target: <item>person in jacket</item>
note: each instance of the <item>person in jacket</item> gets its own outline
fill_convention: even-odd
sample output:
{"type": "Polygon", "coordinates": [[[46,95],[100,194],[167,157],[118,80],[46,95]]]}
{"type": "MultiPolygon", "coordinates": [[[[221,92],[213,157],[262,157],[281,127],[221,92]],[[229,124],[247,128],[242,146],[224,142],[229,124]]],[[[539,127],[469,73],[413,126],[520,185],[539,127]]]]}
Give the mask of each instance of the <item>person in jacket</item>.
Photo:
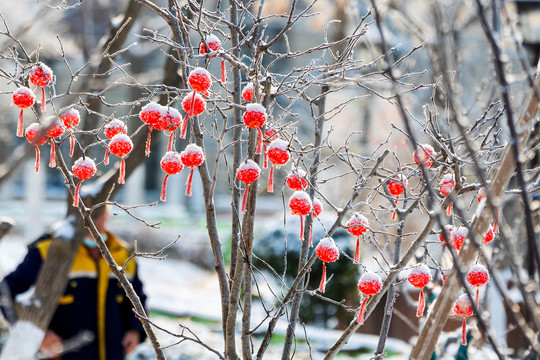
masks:
{"type": "MultiPolygon", "coordinates": [[[[60,299],[41,346],[44,355],[55,359],[70,360],[114,360],[123,359],[146,337],[142,325],[132,311],[132,305],[106,262],[102,257],[95,241],[89,234],[79,248],[70,271],[66,290],[60,299]],[[61,348],[61,357],[54,357],[61,348]]],[[[50,235],[44,235],[29,246],[29,251],[20,265],[11,273],[5,277],[0,287],[0,295],[4,296],[7,291],[12,299],[28,290],[34,283],[52,240],[50,235]]],[[[96,227],[105,240],[107,247],[118,265],[122,266],[131,255],[128,244],[106,229],[108,214],[107,208],[93,220],[96,227]]],[[[131,259],[125,269],[125,273],[132,285],[144,306],[146,299],[142,283],[138,275],[135,259],[131,259]]],[[[10,323],[16,320],[4,306],[3,311],[10,323]]]]}

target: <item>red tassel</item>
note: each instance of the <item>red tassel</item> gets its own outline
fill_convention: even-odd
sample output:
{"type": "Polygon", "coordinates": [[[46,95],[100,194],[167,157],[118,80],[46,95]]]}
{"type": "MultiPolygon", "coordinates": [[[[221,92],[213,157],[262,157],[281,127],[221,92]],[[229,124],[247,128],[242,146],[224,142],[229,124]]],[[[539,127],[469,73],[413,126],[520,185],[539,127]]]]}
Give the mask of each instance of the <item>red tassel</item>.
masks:
{"type": "Polygon", "coordinates": [[[354,261],[355,263],[359,263],[360,251],[360,247],[359,236],[357,236],[356,249],[355,247],[354,261]]]}
{"type": "Polygon", "coordinates": [[[423,314],[425,306],[425,298],[423,292],[423,287],[420,291],[418,304],[416,316],[420,318],[423,314]]]}
{"type": "Polygon", "coordinates": [[[23,113],[23,109],[20,110],[17,126],[17,131],[16,135],[19,137],[23,137],[24,135],[24,126],[23,113]]]}
{"type": "Polygon", "coordinates": [[[45,97],[45,92],[44,87],[41,87],[42,98],[41,107],[41,111],[44,112],[45,112],[45,102],[46,104],[45,97]]]}
{"type": "Polygon", "coordinates": [[[81,180],[76,186],[73,198],[73,206],[76,207],[79,205],[79,190],[81,185],[84,180],[81,180]]]}
{"type": "Polygon", "coordinates": [[[267,192],[273,193],[274,187],[273,189],[274,169],[274,165],[273,163],[270,169],[269,178],[268,183],[267,192]]]}
{"type": "Polygon", "coordinates": [[[40,151],[38,146],[34,144],[36,156],[35,169],[35,170],[36,175],[39,171],[40,163],[40,151]]]}
{"type": "Polygon", "coordinates": [[[191,196],[192,194],[192,183],[194,171],[194,168],[191,168],[191,170],[188,176],[188,178],[186,184],[187,185],[186,189],[186,193],[184,193],[188,196],[191,196]]]}
{"type": "Polygon", "coordinates": [[[300,215],[300,233],[299,238],[302,242],[304,238],[304,220],[302,215],[300,215]]]}
{"type": "Polygon", "coordinates": [[[319,289],[320,292],[323,293],[325,292],[326,282],[326,271],[325,262],[323,262],[323,270],[320,284],[319,289]]]}
{"type": "Polygon", "coordinates": [[[255,154],[262,154],[262,146],[263,140],[262,142],[263,136],[262,131],[260,127],[258,127],[257,130],[258,130],[258,134],[256,150],[255,154]]]}
{"type": "Polygon", "coordinates": [[[181,127],[181,133],[180,137],[183,139],[185,139],[187,131],[187,126],[189,115],[190,114],[186,114],[183,120],[181,127]]]}
{"type": "Polygon", "coordinates": [[[241,211],[242,213],[246,212],[247,206],[247,198],[250,184],[247,184],[247,185],[244,191],[242,202],[241,211]]]}
{"type": "Polygon", "coordinates": [[[481,287],[477,286],[475,301],[476,307],[479,308],[479,288],[481,287]]]}
{"type": "Polygon", "coordinates": [[[70,151],[69,156],[72,157],[74,152],[75,139],[74,138],[72,134],[70,134],[70,151]]]}
{"type": "Polygon", "coordinates": [[[462,345],[467,345],[466,332],[466,319],[464,316],[463,320],[462,329],[462,345]]]}
{"type": "Polygon", "coordinates": [[[493,230],[494,234],[497,233],[498,233],[499,227],[498,219],[499,215],[499,211],[497,208],[496,212],[496,216],[494,220],[493,226],[493,230]]]}
{"type": "MultiPolygon", "coordinates": [[[[395,220],[396,218],[396,212],[394,211],[392,215],[392,220],[395,220]]],[[[396,198],[395,203],[397,207],[399,196],[399,194],[396,198]]]]}
{"type": "Polygon", "coordinates": [[[168,152],[172,151],[172,147],[174,135],[174,132],[171,131],[169,137],[168,145],[167,149],[167,153],[168,152]]]}
{"type": "Polygon", "coordinates": [[[145,150],[145,156],[147,156],[147,158],[150,154],[151,136],[152,130],[153,130],[153,126],[151,124],[149,127],[148,137],[147,138],[145,150]]]}
{"type": "Polygon", "coordinates": [[[225,70],[226,70],[224,61],[222,59],[221,62],[221,82],[224,84],[226,81],[226,75],[225,70]]]}
{"type": "Polygon", "coordinates": [[[161,189],[161,193],[160,200],[162,201],[166,201],[166,190],[167,182],[169,175],[170,174],[167,174],[164,179],[162,185],[161,189]]]}
{"type": "Polygon", "coordinates": [[[313,236],[313,223],[312,226],[310,228],[309,246],[310,247],[312,246],[313,236]]]}
{"type": "Polygon", "coordinates": [[[107,147],[104,159],[104,164],[107,165],[109,164],[109,151],[107,147]]]}
{"type": "Polygon", "coordinates": [[[263,168],[267,168],[268,166],[268,158],[267,154],[266,145],[263,145],[264,149],[263,162],[263,168]]]}
{"type": "Polygon", "coordinates": [[[51,144],[50,158],[49,167],[53,168],[56,167],[55,154],[55,145],[53,140],[52,139],[50,140],[51,144]]]}
{"type": "Polygon", "coordinates": [[[124,184],[125,182],[125,161],[123,157],[121,157],[121,163],[120,172],[118,180],[119,185],[120,184],[124,184]]]}
{"type": "Polygon", "coordinates": [[[449,216],[453,214],[452,205],[453,204],[449,204],[447,208],[446,214],[449,216]]]}
{"type": "Polygon", "coordinates": [[[364,317],[366,304],[369,297],[366,297],[363,301],[361,305],[359,313],[358,320],[357,320],[360,325],[363,325],[364,323],[364,317]]]}

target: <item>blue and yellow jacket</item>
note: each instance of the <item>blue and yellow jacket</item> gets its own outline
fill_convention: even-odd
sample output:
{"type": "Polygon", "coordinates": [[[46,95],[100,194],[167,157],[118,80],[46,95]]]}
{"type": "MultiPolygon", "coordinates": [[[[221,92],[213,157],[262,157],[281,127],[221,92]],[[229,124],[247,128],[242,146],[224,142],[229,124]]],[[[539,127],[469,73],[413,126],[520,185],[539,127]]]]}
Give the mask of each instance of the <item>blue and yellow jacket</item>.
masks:
{"type": "MultiPolygon", "coordinates": [[[[88,248],[81,245],[76,255],[70,272],[67,286],[48,328],[65,340],[76,339],[84,334],[92,334],[93,340],[85,343],[80,348],[62,355],[61,360],[115,360],[125,358],[121,342],[125,333],[129,330],[138,330],[141,334],[141,342],[146,337],[141,324],[132,311],[132,305],[116,278],[103,258],[96,260],[90,255],[88,248]]],[[[9,288],[12,298],[28,290],[34,283],[51,242],[49,237],[33,243],[21,264],[2,281],[9,288]]],[[[109,250],[118,265],[122,266],[131,254],[126,243],[108,231],[106,242],[109,250]]],[[[135,262],[132,258],[124,271],[144,305],[146,300],[135,262]]]]}

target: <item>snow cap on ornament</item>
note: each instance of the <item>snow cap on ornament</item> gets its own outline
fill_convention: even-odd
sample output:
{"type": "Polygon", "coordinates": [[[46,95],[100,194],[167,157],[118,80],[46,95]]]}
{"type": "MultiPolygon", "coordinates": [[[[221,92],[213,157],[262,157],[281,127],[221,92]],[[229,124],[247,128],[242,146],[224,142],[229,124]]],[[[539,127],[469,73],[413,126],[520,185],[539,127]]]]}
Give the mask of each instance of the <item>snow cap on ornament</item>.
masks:
{"type": "Polygon", "coordinates": [[[370,297],[378,293],[382,288],[382,282],[380,277],[376,274],[372,272],[365,272],[360,278],[358,282],[358,289],[365,297],[361,305],[357,321],[361,326],[364,322],[365,309],[367,301],[370,297]]]}
{"type": "Polygon", "coordinates": [[[74,162],[72,169],[73,174],[81,180],[76,186],[75,191],[73,197],[73,206],[76,207],[79,205],[79,190],[83,182],[83,181],[87,180],[93,176],[96,171],[96,167],[95,163],[91,158],[87,157],[81,157],[74,162]]]}
{"type": "Polygon", "coordinates": [[[153,128],[159,126],[161,118],[163,117],[166,110],[164,107],[156,102],[151,102],[143,106],[139,114],[141,121],[145,123],[149,126],[149,130],[145,150],[145,155],[149,156],[150,153],[151,135],[153,128]]]}
{"type": "Polygon", "coordinates": [[[247,208],[247,198],[250,184],[259,178],[261,170],[257,163],[250,159],[246,159],[238,168],[236,172],[236,177],[242,182],[246,183],[246,187],[243,195],[241,208],[241,212],[245,212],[247,208]]]}
{"type": "Polygon", "coordinates": [[[428,144],[424,144],[418,146],[416,151],[413,154],[413,160],[417,166],[424,166],[427,168],[429,168],[433,165],[434,161],[433,159],[437,156],[437,154],[432,146],[428,144]]]}
{"type": "Polygon", "coordinates": [[[72,132],[72,128],[77,127],[80,122],[80,114],[78,110],[72,107],[69,107],[61,112],[59,116],[67,130],[69,131],[70,138],[70,150],[69,157],[73,156],[75,141],[72,132]]]}
{"type": "Polygon", "coordinates": [[[25,132],[25,136],[28,142],[34,146],[35,150],[36,157],[35,166],[35,173],[39,173],[40,157],[40,151],[38,146],[47,143],[47,138],[45,132],[39,123],[36,122],[31,124],[26,128],[25,132]]]}
{"type": "MultiPolygon", "coordinates": [[[[388,181],[387,186],[388,192],[392,195],[396,196],[395,203],[396,207],[397,207],[399,196],[404,193],[406,187],[408,183],[407,178],[402,174],[398,174],[392,179],[388,181]]],[[[392,216],[392,220],[395,220],[396,216],[396,212],[393,212],[392,216]]]]}
{"type": "Polygon", "coordinates": [[[119,176],[118,181],[119,184],[125,184],[125,161],[124,156],[130,153],[133,148],[133,144],[131,140],[127,134],[119,133],[112,138],[109,143],[109,151],[115,155],[121,157],[121,164],[119,176]]]}
{"type": "Polygon", "coordinates": [[[49,116],[44,120],[43,127],[47,129],[46,134],[49,139],[51,147],[50,156],[49,167],[53,168],[56,167],[56,162],[55,158],[56,150],[55,146],[54,139],[61,136],[64,132],[65,128],[62,122],[58,117],[54,116],[49,116]]]}
{"type": "Polygon", "coordinates": [[[202,148],[195,144],[192,143],[187,145],[185,149],[180,154],[183,165],[191,168],[191,169],[186,182],[186,190],[185,194],[188,196],[192,196],[192,186],[194,171],[195,168],[200,166],[204,162],[205,158],[202,148]]]}
{"type": "Polygon", "coordinates": [[[326,237],[321,239],[315,249],[316,254],[321,261],[323,261],[323,270],[319,290],[321,293],[325,293],[326,281],[326,263],[333,262],[339,259],[339,250],[333,239],[330,237],[326,237]]]}
{"type": "Polygon", "coordinates": [[[41,111],[44,112],[45,110],[45,92],[44,87],[50,84],[52,80],[53,72],[51,68],[44,64],[38,62],[32,69],[30,73],[29,78],[30,82],[36,86],[41,88],[42,97],[41,106],[41,111]]]}
{"type": "Polygon", "coordinates": [[[450,242],[454,250],[459,251],[468,235],[469,230],[465,227],[462,226],[458,228],[453,230],[450,234],[450,242]]]}
{"type": "Polygon", "coordinates": [[[183,170],[183,165],[181,157],[179,153],[170,151],[163,156],[160,162],[160,166],[164,172],[165,171],[167,175],[165,176],[162,184],[160,200],[162,201],[166,201],[166,191],[168,176],[176,174],[183,170]]]}
{"type": "Polygon", "coordinates": [[[246,126],[253,129],[257,129],[258,133],[258,137],[256,150],[256,154],[262,154],[262,144],[263,136],[261,128],[266,121],[267,116],[266,113],[266,109],[260,104],[252,103],[246,105],[246,110],[243,115],[243,120],[246,126]]]}
{"type": "MultiPolygon", "coordinates": [[[[453,173],[448,173],[446,174],[445,174],[442,180],[441,180],[439,189],[441,194],[445,197],[449,196],[448,195],[453,189],[455,185],[455,178],[453,173]]],[[[447,212],[446,210],[447,215],[452,215],[452,204],[450,203],[447,208],[447,212]]]]}
{"type": "Polygon", "coordinates": [[[188,81],[190,85],[195,91],[200,92],[206,95],[208,94],[208,91],[212,84],[210,73],[206,69],[198,67],[191,71],[188,77],[188,81]]]}
{"type": "Polygon", "coordinates": [[[423,314],[425,306],[425,298],[423,292],[423,288],[432,280],[432,276],[429,267],[425,264],[420,264],[413,267],[410,271],[407,278],[410,284],[417,288],[421,289],[420,290],[416,316],[420,318],[423,314]]]}
{"type": "Polygon", "coordinates": [[[22,86],[17,89],[13,92],[12,98],[13,104],[14,104],[21,109],[19,114],[17,126],[17,130],[16,134],[19,138],[24,136],[24,127],[23,110],[34,105],[35,101],[35,96],[32,90],[26,87],[22,86]]]}
{"type": "Polygon", "coordinates": [[[289,207],[293,215],[300,215],[300,224],[301,224],[299,237],[302,241],[304,237],[304,221],[303,217],[307,215],[311,212],[312,208],[312,202],[309,196],[306,192],[302,191],[295,191],[289,199],[289,207]]]}
{"type": "Polygon", "coordinates": [[[360,250],[360,246],[359,237],[364,234],[369,226],[369,222],[367,218],[363,215],[358,213],[354,213],[347,223],[346,223],[347,231],[353,235],[357,236],[354,258],[354,262],[359,264],[360,250]]]}
{"type": "Polygon", "coordinates": [[[290,156],[288,150],[288,143],[281,139],[276,139],[271,142],[268,147],[266,152],[269,160],[272,164],[270,170],[267,191],[273,193],[274,175],[274,165],[281,165],[286,164],[289,160],[290,156]]]}
{"type": "Polygon", "coordinates": [[[245,101],[249,102],[252,100],[253,96],[254,87],[252,82],[250,82],[246,84],[242,91],[242,96],[245,101]]]}
{"type": "Polygon", "coordinates": [[[292,171],[288,173],[286,180],[286,184],[291,190],[298,191],[303,190],[308,187],[307,186],[308,184],[306,178],[306,172],[301,169],[296,169],[298,170],[292,170],[292,171]]]}
{"type": "Polygon", "coordinates": [[[476,287],[476,294],[475,301],[477,308],[479,305],[479,288],[484,285],[489,281],[489,273],[487,269],[482,265],[478,264],[472,266],[469,271],[466,278],[469,284],[476,287]]]}
{"type": "Polygon", "coordinates": [[[453,310],[455,314],[463,318],[462,329],[462,345],[467,345],[466,332],[466,318],[472,315],[473,311],[472,304],[467,294],[463,294],[459,296],[454,305],[453,310]]]}
{"type": "Polygon", "coordinates": [[[195,91],[193,91],[184,97],[182,103],[182,107],[186,114],[182,123],[181,134],[180,136],[183,140],[186,136],[188,119],[191,117],[200,115],[205,111],[206,107],[206,102],[202,96],[195,91]]]}

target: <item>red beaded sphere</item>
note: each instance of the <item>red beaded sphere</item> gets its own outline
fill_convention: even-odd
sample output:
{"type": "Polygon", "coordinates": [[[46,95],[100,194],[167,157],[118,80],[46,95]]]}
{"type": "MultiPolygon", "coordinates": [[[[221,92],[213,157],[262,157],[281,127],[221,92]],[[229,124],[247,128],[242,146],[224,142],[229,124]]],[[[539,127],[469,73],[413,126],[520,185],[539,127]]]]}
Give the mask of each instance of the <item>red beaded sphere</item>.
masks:
{"type": "Polygon", "coordinates": [[[295,191],[289,200],[289,206],[291,210],[293,215],[299,215],[304,216],[308,214],[312,209],[312,202],[309,196],[306,192],[302,191],[295,191]]]}
{"type": "Polygon", "coordinates": [[[236,177],[241,181],[247,184],[251,183],[258,179],[261,171],[259,166],[251,159],[247,159],[246,161],[241,164],[238,168],[236,173],[236,177]]]}
{"type": "Polygon", "coordinates": [[[184,150],[181,154],[182,163],[187,167],[194,168],[200,166],[203,162],[205,158],[202,148],[197,145],[192,143],[186,146],[184,150]]]}
{"type": "Polygon", "coordinates": [[[267,130],[265,130],[264,135],[265,136],[264,141],[267,143],[275,140],[278,139],[278,135],[276,130],[272,128],[267,128],[267,130]]]}
{"type": "Polygon", "coordinates": [[[171,107],[167,107],[164,112],[163,116],[160,120],[160,125],[158,129],[168,131],[174,131],[181,125],[182,121],[182,117],[179,111],[171,107]]]}
{"type": "Polygon", "coordinates": [[[488,282],[489,280],[489,275],[488,271],[484,266],[480,265],[473,265],[469,271],[467,275],[467,280],[471,286],[482,286],[488,282]]]}
{"type": "Polygon", "coordinates": [[[490,225],[485,235],[483,240],[483,244],[486,244],[490,242],[494,239],[494,230],[493,226],[490,225]]]}
{"type": "Polygon", "coordinates": [[[189,73],[188,81],[191,86],[195,91],[202,92],[206,92],[211,87],[212,83],[211,79],[210,74],[207,70],[203,68],[198,67],[193,70],[189,73]]]}
{"type": "Polygon", "coordinates": [[[61,112],[60,117],[63,123],[66,128],[76,127],[80,122],[80,114],[78,110],[74,108],[70,107],[61,112]]]}
{"type": "Polygon", "coordinates": [[[72,167],[72,171],[75,176],[82,180],[86,180],[90,178],[95,174],[96,170],[96,166],[94,161],[88,157],[82,157],[75,161],[72,167]]]}
{"type": "Polygon", "coordinates": [[[39,87],[47,86],[52,80],[53,73],[51,69],[47,65],[43,64],[37,64],[31,70],[29,79],[31,83],[39,87]]]}
{"type": "Polygon", "coordinates": [[[388,181],[387,186],[388,190],[391,195],[400,195],[404,193],[404,189],[407,185],[407,181],[406,177],[401,174],[400,174],[396,176],[395,175],[394,180],[392,180],[388,181]]]}
{"type": "Polygon", "coordinates": [[[306,174],[303,170],[299,169],[298,170],[290,172],[287,176],[286,180],[286,184],[291,190],[298,191],[302,190],[306,188],[308,184],[306,179],[305,178],[306,174]]]}
{"type": "Polygon", "coordinates": [[[417,147],[417,151],[413,153],[413,159],[417,166],[423,165],[428,168],[432,166],[434,162],[433,157],[434,159],[437,155],[437,154],[431,145],[427,144],[423,144],[425,145],[420,145],[417,147]],[[419,158],[417,154],[418,153],[420,154],[419,158]]]}
{"type": "Polygon", "coordinates": [[[166,110],[166,108],[159,104],[155,102],[150,102],[144,106],[141,110],[139,114],[141,121],[151,126],[156,126],[160,121],[161,117],[163,117],[166,110]]]}
{"type": "MultiPolygon", "coordinates": [[[[451,243],[451,234],[452,232],[455,228],[451,225],[444,225],[444,230],[446,233],[447,237],[450,241],[451,243]]],[[[445,242],[444,237],[441,230],[438,236],[439,240],[443,243],[445,242]]],[[[445,246],[447,245],[445,244],[444,244],[445,246]]]]}
{"type": "Polygon", "coordinates": [[[127,134],[127,127],[125,123],[120,120],[116,119],[114,119],[105,125],[104,130],[105,136],[110,139],[112,139],[115,135],[120,134],[127,134]]]}
{"type": "Polygon", "coordinates": [[[446,174],[445,174],[440,184],[440,191],[442,195],[446,197],[451,192],[455,185],[455,179],[453,174],[449,173],[448,173],[446,174]]]}
{"type": "Polygon", "coordinates": [[[312,205],[313,209],[313,216],[316,217],[317,217],[322,213],[323,209],[323,205],[321,201],[319,199],[315,198],[314,197],[312,205]]]}
{"type": "Polygon", "coordinates": [[[465,227],[459,227],[451,232],[450,237],[450,241],[454,250],[460,250],[464,242],[468,235],[468,229],[465,227]]]}
{"type": "Polygon", "coordinates": [[[281,139],[276,139],[269,144],[267,148],[267,154],[268,158],[273,164],[280,165],[287,163],[290,157],[288,150],[288,143],[281,139]]]}
{"type": "Polygon", "coordinates": [[[195,99],[193,109],[193,114],[189,113],[191,112],[191,105],[194,93],[189,93],[189,94],[185,96],[182,102],[182,106],[183,110],[191,116],[195,116],[199,115],[205,111],[206,107],[206,102],[203,97],[199,94],[195,92],[195,99]]]}
{"type": "Polygon", "coordinates": [[[369,226],[369,222],[367,218],[361,214],[356,213],[352,215],[352,216],[346,225],[347,229],[347,231],[353,235],[358,236],[362,235],[363,234],[367,231],[367,227],[369,226]]]}
{"type": "Polygon", "coordinates": [[[160,161],[160,165],[163,171],[170,175],[178,174],[182,170],[184,165],[181,158],[180,154],[174,151],[170,151],[165,154],[160,161]]]}
{"type": "Polygon", "coordinates": [[[116,135],[110,140],[109,147],[110,152],[120,157],[127,155],[133,148],[133,144],[130,138],[125,134],[121,133],[116,135]]]}
{"type": "Polygon", "coordinates": [[[26,128],[25,132],[25,136],[28,142],[35,145],[42,145],[47,142],[47,138],[45,134],[44,134],[40,136],[43,130],[40,124],[38,123],[32,123],[26,128]]]}
{"type": "Polygon", "coordinates": [[[430,270],[428,266],[424,264],[420,264],[412,268],[408,276],[408,280],[414,287],[421,288],[425,287],[431,280],[432,278],[430,270]]]}
{"type": "Polygon", "coordinates": [[[51,138],[55,138],[60,136],[64,133],[65,129],[65,128],[62,122],[58,117],[54,116],[51,116],[46,118],[44,123],[44,127],[47,127],[47,130],[46,135],[51,138]]]}
{"type": "Polygon", "coordinates": [[[453,309],[455,314],[462,317],[468,317],[472,315],[473,311],[472,303],[471,302],[467,294],[461,294],[463,295],[459,296],[454,305],[453,309]]]}
{"type": "MultiPolygon", "coordinates": [[[[213,51],[217,51],[219,48],[221,44],[220,40],[215,35],[211,34],[206,37],[205,41],[209,48],[213,51]]],[[[201,42],[199,50],[200,55],[201,54],[205,54],[209,52],[204,42],[201,42]]]]}
{"type": "Polygon", "coordinates": [[[339,259],[339,250],[332,238],[328,237],[321,239],[315,249],[316,254],[321,261],[325,262],[333,262],[339,259]]]}
{"type": "Polygon", "coordinates": [[[254,91],[253,87],[253,83],[249,82],[243,89],[242,92],[242,96],[244,99],[244,100],[248,102],[252,100],[253,96],[253,91],[254,91]]]}
{"type": "Polygon", "coordinates": [[[262,105],[258,104],[246,104],[246,111],[243,116],[243,120],[246,125],[251,128],[257,128],[262,126],[266,121],[266,109],[262,105]]]}
{"type": "Polygon", "coordinates": [[[371,296],[377,294],[382,288],[382,282],[379,276],[372,272],[365,272],[360,278],[358,282],[358,288],[361,293],[367,296],[371,296]]]}
{"type": "Polygon", "coordinates": [[[24,109],[33,106],[35,102],[35,95],[32,90],[26,87],[20,87],[13,92],[12,99],[14,104],[18,107],[22,109],[24,109]]]}

